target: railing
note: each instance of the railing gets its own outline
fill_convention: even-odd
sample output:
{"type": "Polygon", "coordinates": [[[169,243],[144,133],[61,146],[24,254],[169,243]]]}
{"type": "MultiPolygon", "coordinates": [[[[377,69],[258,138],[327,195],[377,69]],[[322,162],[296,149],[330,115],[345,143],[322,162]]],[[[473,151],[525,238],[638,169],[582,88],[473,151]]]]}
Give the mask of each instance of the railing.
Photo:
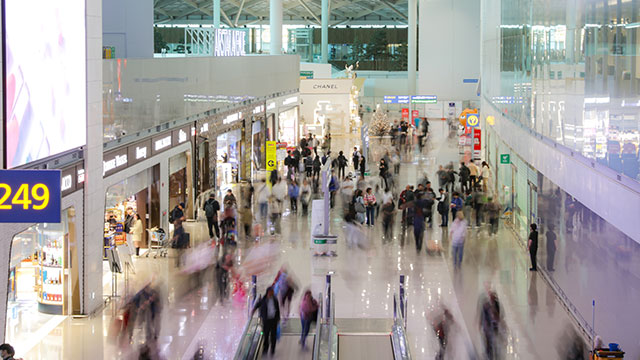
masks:
{"type": "Polygon", "coordinates": [[[252,353],[255,357],[261,334],[261,323],[259,317],[253,310],[254,306],[261,299],[257,295],[257,277],[253,274],[251,282],[251,289],[250,296],[248,296],[247,301],[248,320],[243,330],[241,338],[234,356],[234,360],[244,360],[251,359],[252,353]]]}
{"type": "Polygon", "coordinates": [[[406,318],[404,313],[406,308],[406,298],[404,303],[400,300],[398,298],[397,294],[394,294],[394,324],[392,328],[392,347],[394,355],[394,359],[399,360],[411,360],[410,350],[406,336],[406,318]]]}
{"type": "Polygon", "coordinates": [[[320,343],[322,336],[322,331],[323,325],[322,327],[323,313],[323,296],[321,292],[318,295],[319,302],[318,307],[318,312],[316,322],[316,330],[312,360],[318,360],[320,351],[320,343]]]}

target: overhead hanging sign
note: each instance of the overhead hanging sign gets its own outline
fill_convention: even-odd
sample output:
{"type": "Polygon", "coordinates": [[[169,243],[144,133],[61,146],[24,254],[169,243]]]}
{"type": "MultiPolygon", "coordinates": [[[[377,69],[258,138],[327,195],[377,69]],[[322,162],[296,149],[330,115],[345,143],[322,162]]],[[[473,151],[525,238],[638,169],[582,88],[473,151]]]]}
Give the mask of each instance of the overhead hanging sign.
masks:
{"type": "MultiPolygon", "coordinates": [[[[61,218],[61,170],[0,170],[0,223],[59,223],[61,218]]],[[[65,186],[69,185],[67,179],[65,186]]]]}
{"type": "Polygon", "coordinates": [[[388,104],[409,104],[410,100],[410,96],[402,95],[388,95],[383,97],[383,103],[388,104]]]}
{"type": "Polygon", "coordinates": [[[437,103],[437,96],[435,95],[414,95],[416,96],[411,96],[411,103],[414,104],[433,104],[437,103]]]}
{"type": "Polygon", "coordinates": [[[245,56],[246,32],[237,30],[223,29],[215,29],[215,33],[214,56],[245,56]]]}

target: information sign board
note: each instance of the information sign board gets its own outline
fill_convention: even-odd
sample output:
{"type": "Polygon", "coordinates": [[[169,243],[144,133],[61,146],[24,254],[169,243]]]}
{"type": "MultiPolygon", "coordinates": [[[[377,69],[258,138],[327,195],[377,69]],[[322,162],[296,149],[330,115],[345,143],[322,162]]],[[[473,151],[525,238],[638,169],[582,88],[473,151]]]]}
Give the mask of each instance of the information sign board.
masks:
{"type": "Polygon", "coordinates": [[[0,170],[0,223],[59,223],[61,218],[61,170],[0,170]]]}

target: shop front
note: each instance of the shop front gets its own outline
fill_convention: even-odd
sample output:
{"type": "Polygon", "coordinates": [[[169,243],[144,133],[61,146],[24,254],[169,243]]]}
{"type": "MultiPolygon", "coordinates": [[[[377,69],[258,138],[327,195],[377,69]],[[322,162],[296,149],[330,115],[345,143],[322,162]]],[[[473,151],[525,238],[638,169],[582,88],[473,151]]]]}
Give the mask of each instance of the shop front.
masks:
{"type": "Polygon", "coordinates": [[[278,110],[278,133],[277,142],[285,143],[289,146],[294,146],[298,143],[300,131],[299,126],[299,97],[297,96],[291,96],[281,100],[279,109],[278,110]]]}
{"type": "Polygon", "coordinates": [[[251,138],[251,151],[247,153],[250,155],[250,176],[251,180],[255,180],[258,178],[258,174],[265,169],[265,147],[266,141],[265,137],[266,129],[265,120],[266,118],[265,113],[266,107],[264,103],[254,107],[252,113],[250,140],[251,138]]]}
{"type": "MultiPolygon", "coordinates": [[[[4,339],[25,354],[34,345],[69,316],[81,313],[79,250],[82,251],[80,242],[83,238],[82,226],[83,198],[82,186],[84,181],[82,164],[63,169],[61,178],[62,202],[61,221],[57,223],[17,224],[10,241],[6,323],[4,339]],[[36,329],[48,329],[45,333],[36,329]],[[81,177],[78,185],[78,173],[81,177]]],[[[62,344],[51,344],[50,351],[62,354],[62,344]]]]}
{"type": "Polygon", "coordinates": [[[143,273],[151,264],[145,264],[150,255],[158,255],[159,251],[165,244],[161,243],[163,231],[169,238],[172,227],[169,223],[169,215],[174,206],[184,202],[186,218],[192,218],[193,210],[192,143],[194,127],[189,124],[104,153],[103,158],[103,170],[105,193],[103,253],[103,293],[118,296],[127,291],[127,283],[121,274],[129,275],[143,273]],[[133,238],[129,233],[133,224],[126,224],[128,214],[141,221],[143,231],[138,247],[133,242],[133,238]]]}

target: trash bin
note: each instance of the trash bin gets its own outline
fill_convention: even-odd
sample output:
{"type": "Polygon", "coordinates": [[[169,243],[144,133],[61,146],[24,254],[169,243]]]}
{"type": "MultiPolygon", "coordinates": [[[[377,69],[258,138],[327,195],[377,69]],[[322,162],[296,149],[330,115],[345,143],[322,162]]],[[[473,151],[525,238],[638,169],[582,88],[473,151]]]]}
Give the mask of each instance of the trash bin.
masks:
{"type": "Polygon", "coordinates": [[[317,234],[312,236],[312,249],[314,253],[314,256],[337,256],[337,235],[327,235],[317,234]]]}

